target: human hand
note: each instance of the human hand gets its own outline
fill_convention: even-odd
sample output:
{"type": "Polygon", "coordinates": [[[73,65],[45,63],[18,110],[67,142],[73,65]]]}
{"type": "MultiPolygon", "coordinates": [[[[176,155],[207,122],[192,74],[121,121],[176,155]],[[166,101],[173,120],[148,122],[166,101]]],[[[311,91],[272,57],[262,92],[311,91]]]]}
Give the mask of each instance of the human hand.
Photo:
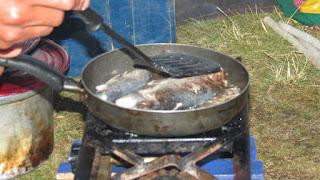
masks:
{"type": "MultiPolygon", "coordinates": [[[[10,58],[14,57],[18,55],[22,52],[22,46],[23,42],[29,39],[37,37],[45,36],[51,33],[54,27],[58,26],[63,22],[64,16],[64,11],[75,10],[84,10],[89,6],[90,0],[0,0],[0,57],[5,58],[10,58]]],[[[3,69],[4,68],[0,67],[0,75],[3,73],[3,69]]]]}

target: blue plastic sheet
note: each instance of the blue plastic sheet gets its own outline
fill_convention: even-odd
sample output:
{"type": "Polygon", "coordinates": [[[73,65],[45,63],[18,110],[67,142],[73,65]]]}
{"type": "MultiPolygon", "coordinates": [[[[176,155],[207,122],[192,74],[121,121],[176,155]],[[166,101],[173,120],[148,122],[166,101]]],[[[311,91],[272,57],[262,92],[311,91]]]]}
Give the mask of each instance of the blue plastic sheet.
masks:
{"type": "MultiPolygon", "coordinates": [[[[110,25],[116,31],[132,43],[136,44],[159,43],[172,43],[176,42],[174,7],[174,0],[107,0],[103,1],[99,0],[91,0],[91,7],[96,11],[104,18],[104,22],[110,25]]],[[[68,13],[63,24],[58,28],[54,32],[49,38],[55,41],[64,47],[67,51],[71,60],[71,66],[68,74],[72,76],[78,76],[85,64],[94,57],[102,53],[121,47],[119,44],[101,32],[88,33],[85,29],[84,24],[76,16],[71,13],[68,13]]]]}

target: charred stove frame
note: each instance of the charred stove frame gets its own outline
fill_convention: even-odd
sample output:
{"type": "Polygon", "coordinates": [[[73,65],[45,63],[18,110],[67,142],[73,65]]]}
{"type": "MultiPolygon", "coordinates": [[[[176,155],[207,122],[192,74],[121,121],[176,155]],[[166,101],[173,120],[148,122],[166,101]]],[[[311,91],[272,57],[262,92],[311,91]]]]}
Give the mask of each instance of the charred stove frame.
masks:
{"type": "Polygon", "coordinates": [[[226,152],[231,153],[234,161],[234,179],[241,180],[251,180],[251,169],[248,116],[248,105],[246,105],[239,114],[228,123],[220,128],[206,133],[186,137],[164,138],[137,135],[111,128],[88,113],[84,135],[82,139],[82,143],[76,165],[76,179],[82,180],[93,179],[121,179],[125,180],[142,178],[158,171],[170,168],[178,169],[178,173],[174,173],[175,178],[166,177],[166,179],[192,179],[211,180],[216,178],[200,168],[197,163],[219,152],[226,152]],[[111,175],[112,161],[112,157],[116,157],[121,161],[131,165],[131,166],[123,172],[113,176],[111,175]],[[157,156],[151,161],[145,162],[143,157],[149,157],[157,156]]]}

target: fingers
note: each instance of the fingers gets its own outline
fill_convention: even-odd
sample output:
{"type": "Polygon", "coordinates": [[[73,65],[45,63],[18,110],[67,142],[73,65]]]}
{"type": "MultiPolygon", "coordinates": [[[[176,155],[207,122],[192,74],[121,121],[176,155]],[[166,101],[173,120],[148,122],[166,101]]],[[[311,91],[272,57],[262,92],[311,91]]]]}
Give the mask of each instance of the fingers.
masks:
{"type": "Polygon", "coordinates": [[[23,25],[20,25],[24,27],[29,26],[49,26],[56,27],[60,25],[63,21],[64,17],[64,11],[59,10],[51,8],[45,7],[41,7],[37,6],[32,8],[32,13],[29,13],[22,17],[23,25]]]}
{"type": "Polygon", "coordinates": [[[7,49],[6,51],[0,52],[0,57],[3,58],[12,58],[18,56],[20,53],[21,55],[22,49],[23,48],[10,48],[10,50],[7,49]]]}
{"type": "Polygon", "coordinates": [[[20,54],[21,54],[23,47],[23,43],[19,43],[17,44],[16,44],[9,48],[4,50],[0,50],[0,57],[3,58],[12,58],[18,56],[20,54]]]}
{"type": "Polygon", "coordinates": [[[29,0],[29,2],[33,5],[37,6],[41,6],[53,8],[65,11],[70,10],[83,10],[87,8],[89,6],[90,0],[29,0]]]}
{"type": "MultiPolygon", "coordinates": [[[[18,43],[20,44],[17,44],[8,49],[4,50],[0,50],[0,57],[3,58],[12,58],[18,56],[20,54],[21,54],[23,48],[23,44],[22,43],[18,43]]],[[[4,69],[1,65],[0,68],[0,76],[4,73],[4,69]]]]}
{"type": "Polygon", "coordinates": [[[89,6],[90,0],[8,0],[0,0],[0,56],[11,56],[19,52],[19,48],[15,47],[16,48],[11,47],[17,43],[18,43],[26,40],[32,38],[45,36],[51,33],[54,27],[58,26],[63,22],[64,16],[64,12],[68,10],[84,10],[89,6]],[[1,51],[1,49],[6,49],[11,48],[10,50],[5,51],[1,51]]]}
{"type": "MultiPolygon", "coordinates": [[[[21,54],[23,47],[23,43],[20,43],[16,44],[10,48],[9,48],[5,50],[0,50],[0,57],[3,58],[12,58],[18,56],[20,54],[21,54]]],[[[4,72],[4,67],[0,66],[0,77],[4,72]]]]}
{"type": "Polygon", "coordinates": [[[10,48],[10,50],[7,50],[3,52],[0,52],[0,57],[3,58],[12,58],[17,56],[22,53],[22,48],[18,48],[16,49],[10,48]]]}
{"type": "Polygon", "coordinates": [[[53,31],[53,27],[47,26],[32,26],[24,28],[17,27],[13,26],[0,26],[0,49],[7,49],[18,43],[32,38],[45,36],[49,34],[53,31]]]}
{"type": "Polygon", "coordinates": [[[46,7],[45,7],[36,6],[29,9],[30,12],[20,12],[15,15],[11,15],[13,14],[9,12],[0,12],[0,17],[2,24],[14,26],[26,27],[29,26],[51,26],[55,27],[60,25],[62,23],[64,16],[64,11],[46,7]]]}
{"type": "Polygon", "coordinates": [[[0,76],[3,74],[4,70],[4,68],[0,66],[0,76]]]}
{"type": "MultiPolygon", "coordinates": [[[[8,25],[24,26],[31,25],[50,25],[55,27],[61,24],[63,17],[65,11],[70,10],[79,10],[84,9],[88,7],[90,2],[89,0],[27,0],[29,1],[23,0],[19,0],[11,1],[9,0],[8,4],[4,5],[5,4],[0,4],[0,23],[8,25]]],[[[0,3],[4,1],[4,0],[0,0],[0,3]]]]}

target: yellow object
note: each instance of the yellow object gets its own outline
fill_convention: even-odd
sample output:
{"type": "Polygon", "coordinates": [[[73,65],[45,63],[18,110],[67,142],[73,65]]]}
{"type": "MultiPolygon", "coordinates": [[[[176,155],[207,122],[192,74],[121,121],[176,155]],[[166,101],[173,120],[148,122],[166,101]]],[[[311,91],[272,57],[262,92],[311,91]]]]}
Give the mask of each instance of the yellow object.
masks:
{"type": "Polygon", "coordinates": [[[300,9],[301,12],[306,13],[320,14],[320,0],[305,0],[301,6],[300,9]]]}

